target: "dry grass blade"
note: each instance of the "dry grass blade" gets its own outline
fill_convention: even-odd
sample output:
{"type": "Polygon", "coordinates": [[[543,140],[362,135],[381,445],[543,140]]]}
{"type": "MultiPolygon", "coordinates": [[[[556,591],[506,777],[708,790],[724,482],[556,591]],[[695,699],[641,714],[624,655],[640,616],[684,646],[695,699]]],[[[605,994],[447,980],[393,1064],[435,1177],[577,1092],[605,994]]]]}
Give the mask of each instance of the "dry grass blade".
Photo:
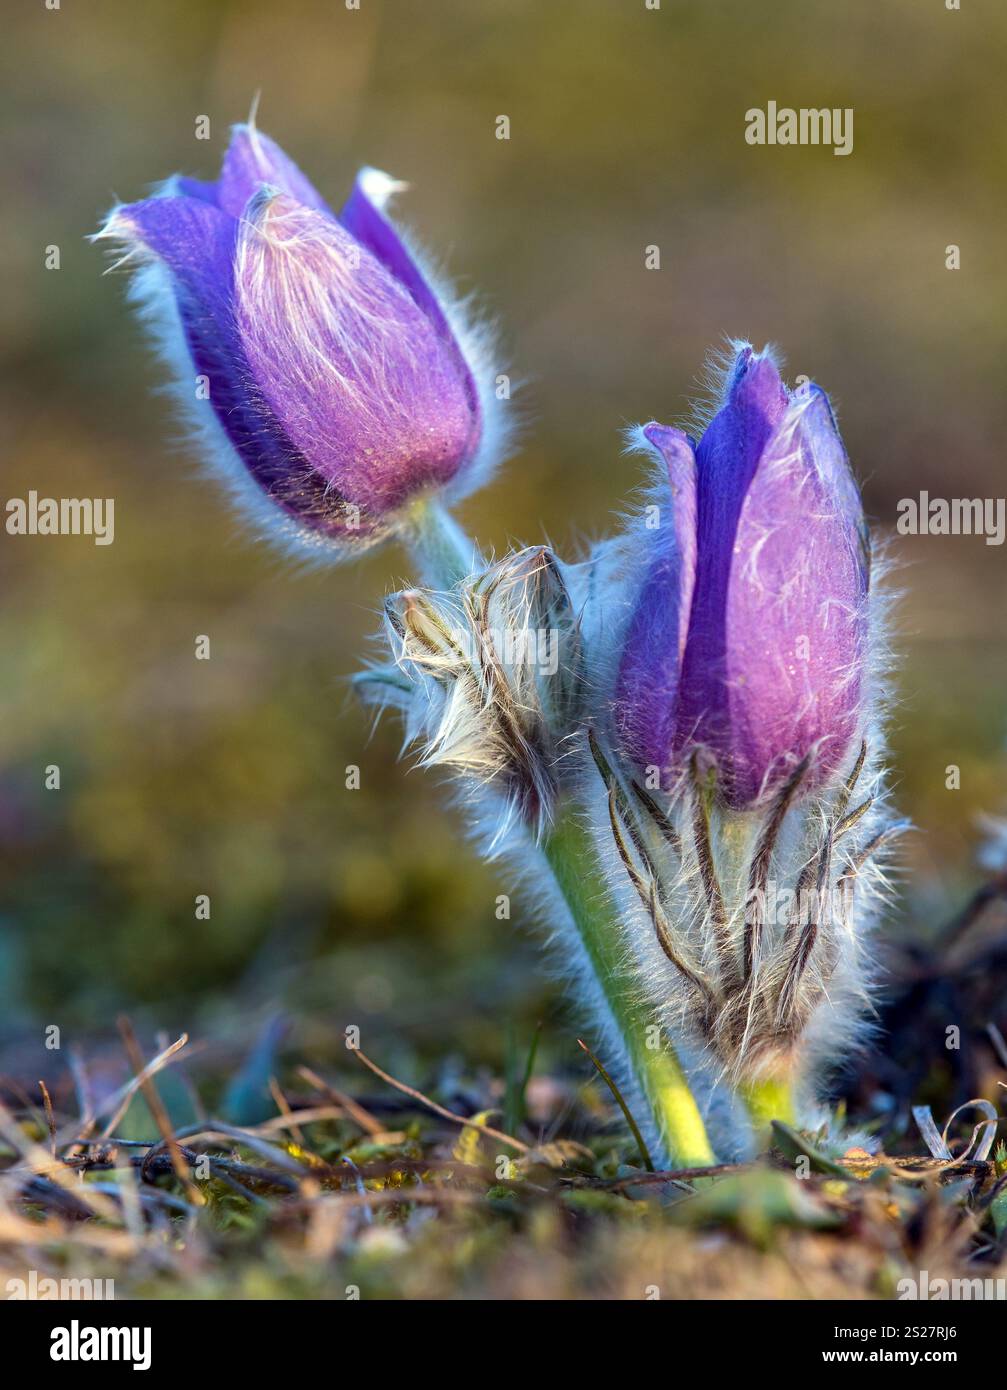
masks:
{"type": "Polygon", "coordinates": [[[139,1185],[139,1176],[128,1151],[114,1149],[113,1158],[119,1174],[119,1192],[125,1225],[139,1245],[143,1238],[144,1230],[142,1202],[139,1185]]]}
{"type": "Polygon", "coordinates": [[[199,1140],[203,1142],[222,1144],[228,1141],[237,1142],[270,1161],[282,1170],[301,1179],[307,1174],[304,1165],[298,1162],[283,1148],[268,1142],[253,1131],[230,1125],[214,1119],[184,1132],[178,1131],[176,1138],[186,1138],[190,1143],[199,1140]]]}
{"type": "MultiPolygon", "coordinates": [[[[153,1058],[121,1089],[119,1101],[115,1110],[98,1137],[102,1140],[108,1139],[114,1132],[128,1109],[133,1098],[146,1079],[153,1076],[184,1048],[188,1042],[188,1034],[183,1034],[176,1041],[153,1058]]],[[[77,1142],[85,1142],[89,1136],[89,1129],[85,1127],[81,1132],[81,1137],[77,1142]]]]}
{"type": "Polygon", "coordinates": [[[305,1137],[275,1076],[269,1076],[269,1087],[271,1095],[276,1105],[280,1117],[286,1120],[291,1133],[296,1143],[303,1147],[305,1143],[305,1137]]]}
{"type": "Polygon", "coordinates": [[[23,1178],[26,1171],[47,1179],[78,1203],[89,1209],[92,1214],[118,1225],[120,1220],[119,1206],[101,1194],[90,1192],[87,1185],[68,1167],[27,1136],[4,1105],[0,1101],[0,1133],[22,1157],[27,1169],[16,1168],[6,1170],[4,1177],[10,1177],[18,1184],[23,1178]]]}
{"type": "Polygon", "coordinates": [[[50,1138],[50,1151],[55,1159],[57,1151],[56,1128],[53,1106],[49,1091],[44,1081],[40,1079],[38,1084],[42,1092],[44,1104],[47,1126],[50,1138]]]}
{"type": "Polygon", "coordinates": [[[142,1093],[170,1155],[175,1172],[185,1191],[189,1202],[194,1206],[203,1206],[206,1200],[191,1178],[190,1170],[175,1136],[168,1114],[150,1074],[147,1069],[130,1021],[123,1014],[117,1022],[128,1057],[135,1073],[142,1093]]]}
{"type": "Polygon", "coordinates": [[[752,1163],[724,1163],[719,1164],[673,1170],[657,1171],[645,1174],[620,1177],[599,1185],[610,1191],[618,1191],[626,1187],[647,1186],[678,1182],[690,1182],[696,1179],[713,1177],[750,1171],[756,1166],[752,1163]]]}
{"type": "Polygon", "coordinates": [[[93,1130],[96,1120],[93,1094],[84,1060],[78,1049],[72,1048],[70,1052],[69,1063],[80,1112],[78,1126],[82,1134],[90,1134],[93,1130]]]}
{"type": "Polygon", "coordinates": [[[92,1222],[67,1222],[49,1214],[43,1219],[25,1218],[10,1210],[0,1207],[0,1242],[35,1252],[44,1247],[63,1247],[72,1246],[126,1259],[132,1258],[136,1250],[135,1240],[127,1231],[109,1228],[92,1222]]]}
{"type": "Polygon", "coordinates": [[[280,1133],[288,1129],[295,1134],[299,1126],[326,1121],[347,1118],[347,1112],[343,1106],[331,1105],[292,1110],[287,1114],[280,1114],[254,1126],[250,1132],[265,1137],[271,1134],[280,1133]]]}
{"type": "Polygon", "coordinates": [[[530,1147],[514,1137],[492,1127],[458,1115],[435,1102],[416,1089],[392,1077],[366,1056],[358,1047],[352,1050],[361,1063],[381,1079],[401,1092],[411,1097],[433,1112],[455,1124],[478,1131],[503,1142],[521,1153],[530,1153],[530,1147]]]}
{"type": "Polygon", "coordinates": [[[307,1066],[300,1066],[298,1070],[303,1079],[342,1109],[365,1133],[375,1136],[384,1133],[384,1127],[381,1122],[350,1096],[334,1087],[307,1066]]]}

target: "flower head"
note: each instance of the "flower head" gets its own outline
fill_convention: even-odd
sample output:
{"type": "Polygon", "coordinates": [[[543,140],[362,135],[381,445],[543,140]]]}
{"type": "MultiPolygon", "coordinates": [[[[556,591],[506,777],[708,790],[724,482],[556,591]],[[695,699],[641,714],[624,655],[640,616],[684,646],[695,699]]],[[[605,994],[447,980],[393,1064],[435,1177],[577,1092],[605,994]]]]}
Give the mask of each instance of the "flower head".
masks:
{"type": "Polygon", "coordinates": [[[236,126],[219,178],[210,184],[177,176],[148,200],[116,207],[99,235],[125,247],[124,261],[140,270],[136,293],[155,316],[175,362],[180,385],[239,500],[266,531],[309,551],[362,549],[399,528],[413,501],[437,491],[458,497],[478,482],[495,442],[485,420],[490,397],[477,380],[478,343],[454,325],[456,314],[440,300],[383,210],[399,186],[376,170],[363,170],[338,218],[282,150],[252,125],[236,126]]]}
{"type": "Polygon", "coordinates": [[[407,715],[407,738],[422,747],[421,762],[454,768],[486,808],[480,828],[491,845],[500,845],[515,826],[530,826],[539,835],[551,819],[558,793],[566,741],[576,726],[583,686],[582,652],[578,625],[559,561],[546,547],[538,546],[511,553],[462,580],[447,593],[413,588],[390,596],[385,603],[386,630],[398,673],[375,667],[359,678],[359,688],[373,703],[398,705],[407,715]]]}
{"type": "Polygon", "coordinates": [[[866,659],[869,568],[861,503],[826,395],[814,384],[789,393],[770,355],[744,347],[735,355],[723,402],[697,446],[682,432],[652,423],[642,434],[666,468],[665,517],[656,533],[628,625],[616,682],[614,714],[622,747],[635,762],[659,768],[667,781],[694,756],[712,771],[720,797],[735,809],[765,801],[804,763],[803,792],[823,783],[858,745],[863,716],[863,666],[866,659]]]}

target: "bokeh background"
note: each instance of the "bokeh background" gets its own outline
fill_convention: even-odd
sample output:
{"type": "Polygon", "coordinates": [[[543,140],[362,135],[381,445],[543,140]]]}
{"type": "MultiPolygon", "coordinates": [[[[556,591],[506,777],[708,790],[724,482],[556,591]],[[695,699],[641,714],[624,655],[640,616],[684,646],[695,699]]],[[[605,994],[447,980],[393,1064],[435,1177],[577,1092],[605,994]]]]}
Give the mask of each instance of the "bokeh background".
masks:
{"type": "MultiPolygon", "coordinates": [[[[969,0],[955,13],[940,0],[665,0],[656,12],[639,0],[362,0],[362,4],[103,0],[51,10],[37,0],[5,15],[3,293],[4,496],[115,496],[116,542],[0,535],[0,857],[0,1049],[14,1070],[51,1021],[77,1042],[111,1031],[126,1008],[145,1026],[239,1041],[277,1007],[289,1014],[300,1052],[325,1050],[353,1020],[387,1062],[404,1046],[495,1068],[542,1017],[555,1053],[574,1065],[574,1036],[536,959],[531,902],[516,892],[511,924],[494,917],[503,871],[476,863],[442,788],[402,763],[394,720],[373,731],[347,690],[385,591],[405,576],[403,554],[385,549],[354,567],[303,575],[247,541],[176,435],[156,364],[89,234],[115,196],[129,200],[174,170],[212,178],[229,134],[261,90],[259,120],[338,206],[358,164],[370,162],[412,182],[398,212],[498,322],[524,428],[516,456],[462,517],[489,547],[549,538],[568,555],[606,529],[639,480],[639,463],[620,452],[627,423],[685,416],[709,349],[729,334],[778,343],[793,375],[805,372],[830,390],[878,533],[892,530],[897,501],[925,489],[944,497],[1004,495],[1005,149],[1002,73],[1007,11],[999,0],[969,0]],[[773,98],[781,105],[854,107],[854,153],[746,145],[743,113],[773,98]],[[43,790],[44,766],[61,765],[61,790],[43,790]],[[211,921],[193,920],[197,893],[212,897],[211,921]],[[211,636],[212,660],[194,661],[195,635],[211,636]],[[345,790],[346,765],[361,766],[361,790],[345,790]],[[660,246],[661,270],[645,270],[644,247],[660,246]],[[961,245],[961,270],[945,269],[947,244],[961,245]],[[495,139],[497,115],[511,117],[511,140],[495,139]],[[212,140],[194,139],[197,116],[209,116],[212,140]],[[44,269],[45,247],[56,244],[62,268],[44,269]]],[[[976,887],[977,815],[1007,811],[1007,613],[1004,551],[973,537],[896,541],[900,583],[898,697],[891,738],[899,805],[919,826],[903,850],[902,901],[887,930],[897,939],[926,935],[976,887]],[[961,790],[945,789],[947,765],[961,767],[961,790]]]]}

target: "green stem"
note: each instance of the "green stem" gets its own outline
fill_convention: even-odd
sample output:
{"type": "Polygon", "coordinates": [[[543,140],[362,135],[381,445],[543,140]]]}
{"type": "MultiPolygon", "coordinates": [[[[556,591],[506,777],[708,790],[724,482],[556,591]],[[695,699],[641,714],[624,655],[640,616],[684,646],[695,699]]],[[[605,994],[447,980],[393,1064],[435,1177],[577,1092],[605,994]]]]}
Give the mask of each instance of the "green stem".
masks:
{"type": "MultiPolygon", "coordinates": [[[[672,1045],[641,1000],[637,982],[627,973],[618,913],[599,864],[594,841],[572,809],[562,811],[540,846],[572,917],[601,994],[625,1046],[632,1072],[651,1110],[651,1116],[668,1160],[678,1166],[701,1167],[717,1162],[698,1107],[672,1045]],[[655,1038],[659,1046],[647,1046],[655,1038]]],[[[479,551],[436,499],[422,499],[412,505],[404,535],[425,584],[446,590],[480,564],[479,551]]]]}
{"type": "Polygon", "coordinates": [[[795,1108],[791,1083],[787,1079],[770,1076],[747,1084],[740,1088],[742,1098],[748,1110],[756,1132],[760,1134],[768,1130],[774,1119],[791,1126],[795,1124],[795,1108]]]}
{"type": "Polygon", "coordinates": [[[408,510],[402,538],[409,547],[423,583],[428,587],[446,590],[471,573],[481,564],[477,546],[467,536],[451,515],[435,497],[417,499],[408,510]]]}
{"type": "Polygon", "coordinates": [[[716,1162],[700,1112],[670,1041],[654,1029],[653,1015],[639,1000],[639,989],[625,968],[624,949],[616,908],[598,864],[593,839],[571,810],[560,814],[541,846],[575,923],[596,980],[624,1044],[633,1074],[650,1107],[651,1115],[669,1160],[675,1165],[687,1167],[706,1166],[716,1162]],[[647,1046],[652,1038],[659,1038],[659,1047],[647,1046]]]}

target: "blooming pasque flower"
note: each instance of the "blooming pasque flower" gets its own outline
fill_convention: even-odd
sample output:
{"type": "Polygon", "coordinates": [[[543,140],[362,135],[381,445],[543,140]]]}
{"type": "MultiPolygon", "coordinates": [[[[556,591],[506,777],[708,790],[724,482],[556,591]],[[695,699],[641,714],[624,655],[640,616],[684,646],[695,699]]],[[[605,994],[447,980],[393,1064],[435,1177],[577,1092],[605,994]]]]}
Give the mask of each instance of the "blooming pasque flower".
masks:
{"type": "Polygon", "coordinates": [[[361,548],[390,534],[412,501],[436,491],[457,498],[476,484],[488,464],[487,409],[493,398],[477,381],[479,342],[455,324],[456,314],[440,300],[382,209],[398,185],[377,170],[363,169],[338,217],[280,148],[250,124],[236,127],[218,180],[210,184],[177,176],[148,200],[116,207],[99,235],[126,247],[124,260],[140,267],[137,295],[154,312],[167,346],[174,349],[181,329],[179,380],[227,477],[263,528],[307,550],[361,548]]]}
{"type": "Polygon", "coordinates": [[[651,423],[642,433],[668,469],[670,512],[656,532],[644,575],[628,625],[616,681],[614,716],[622,748],[636,763],[659,768],[666,782],[697,751],[703,764],[713,764],[719,795],[737,809],[765,800],[803,763],[802,791],[821,785],[858,744],[863,715],[862,672],[866,656],[869,565],[861,503],[827,397],[813,384],[788,392],[770,355],[743,346],[735,355],[723,403],[696,446],[682,431],[651,423]]]}
{"type": "MultiPolygon", "coordinates": [[[[856,1040],[873,979],[865,942],[885,890],[884,852],[904,827],[891,819],[884,779],[884,597],[871,591],[868,546],[861,504],[827,397],[813,384],[788,392],[770,355],[742,345],[733,353],[720,405],[698,444],[683,431],[651,423],[640,434],[660,468],[646,522],[595,553],[582,580],[589,667],[611,699],[596,710],[587,746],[597,772],[583,784],[602,853],[615,844],[610,874],[645,987],[697,1086],[712,1082],[702,1105],[712,1124],[719,1079],[725,1076],[758,1118],[766,1110],[785,1121],[817,1101],[825,1071],[856,1040]]],[[[730,1148],[735,1124],[728,1117],[715,1141],[730,1148]]]]}

